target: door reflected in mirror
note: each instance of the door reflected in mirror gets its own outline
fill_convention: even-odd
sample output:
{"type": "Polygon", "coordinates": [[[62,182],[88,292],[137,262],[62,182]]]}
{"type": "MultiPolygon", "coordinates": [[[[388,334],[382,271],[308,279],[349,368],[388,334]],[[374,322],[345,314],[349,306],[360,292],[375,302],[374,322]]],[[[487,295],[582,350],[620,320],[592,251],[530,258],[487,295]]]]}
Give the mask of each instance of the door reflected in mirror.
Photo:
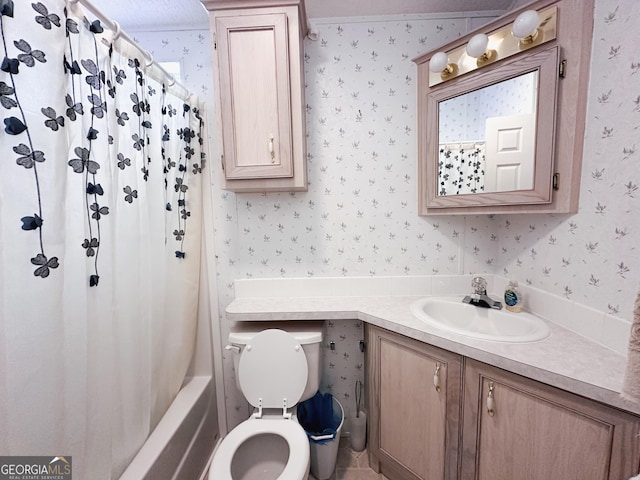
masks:
{"type": "Polygon", "coordinates": [[[538,99],[539,75],[537,70],[520,75],[438,102],[438,196],[531,190],[534,184],[535,162],[536,116],[538,99]]]}

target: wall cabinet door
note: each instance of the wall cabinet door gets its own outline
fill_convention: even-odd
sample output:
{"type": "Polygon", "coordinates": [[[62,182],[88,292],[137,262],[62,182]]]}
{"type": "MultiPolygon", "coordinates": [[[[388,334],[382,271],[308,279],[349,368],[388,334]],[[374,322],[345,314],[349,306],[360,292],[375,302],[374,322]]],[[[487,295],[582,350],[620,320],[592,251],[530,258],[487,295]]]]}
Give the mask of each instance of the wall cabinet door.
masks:
{"type": "MultiPolygon", "coordinates": [[[[289,5],[254,8],[213,10],[212,23],[216,38],[215,54],[218,77],[218,105],[222,138],[222,166],[224,173],[224,188],[237,192],[265,191],[306,190],[306,158],[303,102],[302,41],[301,15],[295,1],[289,5]]],[[[215,8],[215,2],[209,2],[206,7],[215,8]]]]}
{"type": "Polygon", "coordinates": [[[637,474],[640,460],[640,421],[636,417],[583,398],[471,360],[465,360],[465,388],[463,434],[463,448],[461,478],[467,480],[546,480],[551,479],[574,480],[613,480],[626,479],[637,474]]]}
{"type": "Polygon", "coordinates": [[[459,425],[461,389],[461,361],[459,356],[402,336],[374,327],[368,327],[368,383],[370,419],[369,442],[369,452],[372,466],[393,479],[420,479],[429,480],[457,478],[459,425]]]}

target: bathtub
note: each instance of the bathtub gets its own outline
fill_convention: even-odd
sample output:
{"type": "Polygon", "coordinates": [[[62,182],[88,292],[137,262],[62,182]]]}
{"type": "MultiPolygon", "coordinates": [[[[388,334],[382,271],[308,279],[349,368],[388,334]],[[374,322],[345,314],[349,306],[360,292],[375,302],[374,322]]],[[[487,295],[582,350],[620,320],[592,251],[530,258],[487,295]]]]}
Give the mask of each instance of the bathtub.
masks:
{"type": "Polygon", "coordinates": [[[186,380],[184,385],[167,411],[120,478],[120,480],[128,480],[199,479],[205,468],[218,438],[217,416],[215,410],[215,388],[212,377],[196,376],[186,380]]]}

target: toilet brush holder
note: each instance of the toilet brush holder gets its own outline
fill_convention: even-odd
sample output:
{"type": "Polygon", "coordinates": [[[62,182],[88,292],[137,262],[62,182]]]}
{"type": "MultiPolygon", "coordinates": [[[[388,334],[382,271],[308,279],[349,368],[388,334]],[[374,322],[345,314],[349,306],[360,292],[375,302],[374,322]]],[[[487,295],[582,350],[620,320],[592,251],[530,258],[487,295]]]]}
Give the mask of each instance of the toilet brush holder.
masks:
{"type": "Polygon", "coordinates": [[[359,452],[364,450],[366,443],[366,426],[367,422],[365,413],[362,409],[357,417],[354,413],[350,419],[350,446],[353,451],[359,452]]]}

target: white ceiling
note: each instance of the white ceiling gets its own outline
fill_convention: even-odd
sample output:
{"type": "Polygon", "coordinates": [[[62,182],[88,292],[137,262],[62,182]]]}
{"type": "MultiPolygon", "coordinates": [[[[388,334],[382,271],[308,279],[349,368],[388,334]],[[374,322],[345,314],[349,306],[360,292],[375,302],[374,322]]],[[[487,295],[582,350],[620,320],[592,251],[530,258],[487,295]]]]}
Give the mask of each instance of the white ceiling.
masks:
{"type": "MultiPolygon", "coordinates": [[[[208,19],[206,11],[199,0],[90,0],[92,4],[105,14],[109,18],[118,22],[126,32],[167,30],[204,29],[208,28],[208,19]]],[[[308,16],[312,18],[406,14],[435,13],[471,11],[508,11],[515,5],[526,3],[522,0],[306,0],[305,4],[308,16]]]]}

